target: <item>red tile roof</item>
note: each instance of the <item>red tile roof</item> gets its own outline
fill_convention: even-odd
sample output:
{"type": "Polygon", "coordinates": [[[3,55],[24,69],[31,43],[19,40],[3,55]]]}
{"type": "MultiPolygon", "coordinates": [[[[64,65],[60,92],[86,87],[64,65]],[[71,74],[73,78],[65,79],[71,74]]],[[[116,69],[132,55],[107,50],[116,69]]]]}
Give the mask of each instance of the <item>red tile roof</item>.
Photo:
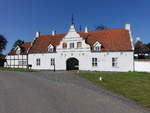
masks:
{"type": "Polygon", "coordinates": [[[84,33],[80,33],[81,36],[85,37],[87,37],[87,43],[92,46],[96,41],[97,41],[102,44],[103,48],[102,47],[102,51],[123,51],[132,50],[132,46],[130,38],[129,31],[125,29],[121,28],[123,29],[111,29],[103,30],[93,31],[89,32],[87,36],[83,36],[86,34],[84,33]]]}
{"type": "MultiPolygon", "coordinates": [[[[20,46],[21,50],[21,54],[27,54],[28,51],[31,46],[31,42],[26,42],[24,43],[20,46]]],[[[12,50],[7,54],[12,55],[16,55],[16,50],[12,50]]]]}
{"type": "Polygon", "coordinates": [[[40,37],[36,38],[36,39],[33,44],[33,45],[30,50],[29,52],[31,53],[35,53],[46,52],[48,51],[48,47],[51,43],[53,46],[59,45],[60,42],[65,35],[66,34],[56,34],[55,36],[49,35],[41,35],[40,37]]]}
{"type": "MultiPolygon", "coordinates": [[[[80,32],[79,31],[80,36],[86,39],[86,43],[90,45],[92,47],[95,42],[97,41],[102,44],[102,51],[127,51],[132,50],[132,45],[130,39],[129,31],[125,29],[121,28],[122,29],[109,29],[103,30],[89,31],[88,33],[80,32]]],[[[42,35],[35,40],[32,47],[31,48],[29,52],[30,53],[34,53],[47,52],[49,44],[51,44],[55,46],[59,45],[60,41],[63,39],[66,34],[65,33],[63,34],[56,34],[55,36],[49,35],[42,35]]]]}
{"type": "Polygon", "coordinates": [[[7,54],[10,55],[16,55],[16,50],[12,50],[7,54]]]}

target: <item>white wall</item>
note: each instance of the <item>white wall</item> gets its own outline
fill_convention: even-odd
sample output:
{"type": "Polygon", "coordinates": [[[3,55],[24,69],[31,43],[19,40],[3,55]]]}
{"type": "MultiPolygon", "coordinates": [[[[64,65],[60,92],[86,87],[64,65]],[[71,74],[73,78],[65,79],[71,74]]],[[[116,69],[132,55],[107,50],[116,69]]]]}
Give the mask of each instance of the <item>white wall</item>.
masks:
{"type": "Polygon", "coordinates": [[[19,68],[27,68],[27,59],[27,55],[8,55],[5,57],[7,62],[5,63],[5,67],[19,68]],[[21,65],[20,66],[19,61],[25,61],[26,63],[25,65],[21,65]]]}
{"type": "Polygon", "coordinates": [[[93,56],[98,58],[98,67],[96,68],[91,67],[91,70],[104,71],[113,71],[124,72],[133,71],[133,52],[102,52],[98,53],[92,53],[91,55],[91,59],[93,56]],[[117,67],[113,67],[112,64],[112,57],[114,57],[118,58],[118,65],[117,67]]]}
{"type": "Polygon", "coordinates": [[[57,53],[47,53],[29,54],[29,64],[32,64],[32,69],[40,69],[53,70],[54,68],[55,67],[50,65],[51,58],[55,58],[55,64],[56,70],[66,70],[66,63],[67,59],[73,57],[79,60],[79,70],[83,70],[100,71],[117,71],[122,72],[133,71],[133,52],[91,52],[61,52],[57,53]],[[112,67],[112,57],[117,57],[118,59],[118,66],[116,67],[112,67]],[[98,58],[98,66],[96,67],[92,67],[92,58],[98,58]],[[39,57],[41,61],[41,65],[39,66],[36,65],[36,59],[38,59],[39,57]]]}
{"type": "Polygon", "coordinates": [[[135,61],[134,63],[135,67],[135,71],[148,72],[150,72],[150,61],[135,61]]]}

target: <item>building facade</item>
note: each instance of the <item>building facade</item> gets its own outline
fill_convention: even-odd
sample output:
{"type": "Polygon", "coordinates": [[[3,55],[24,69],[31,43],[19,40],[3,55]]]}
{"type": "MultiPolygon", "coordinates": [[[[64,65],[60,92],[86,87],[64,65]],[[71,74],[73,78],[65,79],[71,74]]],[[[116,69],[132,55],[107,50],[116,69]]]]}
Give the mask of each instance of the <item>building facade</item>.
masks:
{"type": "MultiPolygon", "coordinates": [[[[92,31],[88,31],[88,29],[86,26],[84,32],[77,32],[74,25],[71,25],[68,32],[63,34],[57,34],[53,31],[51,34],[47,35],[41,35],[41,34],[37,32],[34,40],[30,45],[30,47],[27,53],[28,58],[27,65],[31,65],[32,69],[49,70],[80,70],[101,71],[117,71],[122,72],[133,71],[133,63],[134,61],[133,56],[133,52],[132,37],[131,33],[130,24],[126,24],[125,28],[114,29],[98,30],[92,31]]],[[[7,57],[11,57],[10,53],[7,57]]]]}
{"type": "Polygon", "coordinates": [[[23,43],[21,46],[17,46],[14,50],[11,50],[8,54],[5,59],[6,59],[5,66],[5,67],[18,68],[28,68],[28,52],[31,46],[31,42],[25,42],[27,43],[23,43]]]}

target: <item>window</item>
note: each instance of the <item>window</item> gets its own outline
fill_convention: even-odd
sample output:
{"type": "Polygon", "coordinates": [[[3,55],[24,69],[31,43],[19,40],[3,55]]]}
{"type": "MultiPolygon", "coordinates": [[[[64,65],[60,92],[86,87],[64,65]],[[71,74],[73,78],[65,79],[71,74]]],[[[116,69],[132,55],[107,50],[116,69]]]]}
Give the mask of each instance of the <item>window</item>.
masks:
{"type": "Polygon", "coordinates": [[[63,43],[63,48],[67,48],[67,43],[63,43]]]}
{"type": "Polygon", "coordinates": [[[48,47],[48,52],[54,52],[54,47],[50,44],[48,47]]]}
{"type": "Polygon", "coordinates": [[[48,48],[48,52],[53,52],[53,48],[48,48]]]}
{"type": "Polygon", "coordinates": [[[18,65],[21,66],[26,66],[27,65],[27,61],[18,61],[18,65]]]}
{"type": "Polygon", "coordinates": [[[51,66],[54,66],[55,64],[55,59],[53,58],[51,58],[51,66]]]}
{"type": "Polygon", "coordinates": [[[18,45],[15,49],[16,50],[16,54],[19,55],[21,53],[21,49],[18,45]]]}
{"type": "Polygon", "coordinates": [[[40,58],[36,59],[36,65],[39,66],[40,66],[40,59],[38,59],[40,58]]]}
{"type": "Polygon", "coordinates": [[[95,52],[99,52],[101,50],[101,46],[95,46],[94,49],[95,52]]]}
{"type": "Polygon", "coordinates": [[[82,47],[82,43],[81,42],[77,42],[77,48],[81,48],[82,47]]]}
{"type": "Polygon", "coordinates": [[[94,43],[93,48],[93,50],[97,52],[101,51],[101,46],[102,46],[99,42],[95,42],[97,43],[94,43]]]}
{"type": "Polygon", "coordinates": [[[20,50],[18,50],[20,49],[16,50],[16,54],[19,55],[20,54],[20,50]]]}
{"type": "Polygon", "coordinates": [[[118,58],[114,57],[112,59],[112,65],[113,67],[117,67],[118,65],[118,58]]]}
{"type": "Polygon", "coordinates": [[[92,58],[92,65],[93,67],[97,67],[97,58],[92,58]]]}
{"type": "Polygon", "coordinates": [[[74,43],[70,43],[70,48],[74,48],[74,43]]]}
{"type": "Polygon", "coordinates": [[[95,49],[95,51],[100,51],[100,46],[96,46],[95,49]]]}

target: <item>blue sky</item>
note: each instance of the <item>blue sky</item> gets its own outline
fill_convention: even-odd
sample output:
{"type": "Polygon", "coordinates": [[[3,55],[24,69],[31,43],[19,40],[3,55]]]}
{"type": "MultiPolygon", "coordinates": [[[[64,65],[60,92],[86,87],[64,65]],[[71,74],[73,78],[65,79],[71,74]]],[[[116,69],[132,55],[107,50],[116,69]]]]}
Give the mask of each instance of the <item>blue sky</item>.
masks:
{"type": "Polygon", "coordinates": [[[3,53],[7,53],[11,48],[14,42],[19,39],[26,41],[33,41],[36,31],[40,31],[42,35],[43,34],[50,34],[53,29],[57,31],[57,33],[67,32],[68,28],[71,23],[71,15],[74,14],[75,22],[78,29],[80,24],[82,26],[88,25],[90,30],[94,29],[94,26],[102,24],[107,26],[109,28],[123,28],[125,23],[129,23],[131,24],[133,36],[135,41],[135,36],[141,36],[143,42],[145,43],[150,42],[150,0],[0,0],[0,34],[4,35],[7,39],[9,43],[8,42],[7,49],[3,53]]]}

